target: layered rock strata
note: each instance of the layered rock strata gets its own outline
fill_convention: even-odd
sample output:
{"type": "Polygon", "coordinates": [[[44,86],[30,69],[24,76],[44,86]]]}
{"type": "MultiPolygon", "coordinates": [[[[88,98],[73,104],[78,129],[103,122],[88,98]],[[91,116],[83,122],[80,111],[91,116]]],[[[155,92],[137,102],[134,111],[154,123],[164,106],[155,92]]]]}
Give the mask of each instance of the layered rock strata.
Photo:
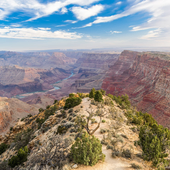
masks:
{"type": "Polygon", "coordinates": [[[169,116],[170,116],[170,84],[170,53],[153,53],[149,52],[141,53],[130,51],[123,51],[119,58],[112,67],[110,67],[102,84],[102,88],[107,92],[115,95],[128,94],[130,98],[132,105],[137,107],[137,109],[146,112],[148,112],[153,115],[156,120],[160,123],[170,128],[169,124],[170,120],[169,116]]]}

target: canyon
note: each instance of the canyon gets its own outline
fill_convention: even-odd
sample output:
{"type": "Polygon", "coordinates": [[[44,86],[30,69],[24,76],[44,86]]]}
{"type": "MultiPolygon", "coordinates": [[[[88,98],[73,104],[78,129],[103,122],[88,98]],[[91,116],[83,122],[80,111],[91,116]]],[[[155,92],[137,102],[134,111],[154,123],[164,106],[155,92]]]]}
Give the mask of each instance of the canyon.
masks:
{"type": "Polygon", "coordinates": [[[13,66],[17,65],[22,67],[47,69],[59,67],[60,68],[64,68],[69,66],[67,65],[76,64],[74,63],[78,60],[75,58],[71,58],[66,56],[64,53],[60,52],[22,52],[14,52],[9,51],[5,52],[4,51],[1,55],[0,53],[0,66],[13,66]]]}
{"type": "Polygon", "coordinates": [[[152,114],[155,119],[161,124],[169,128],[170,128],[169,121],[170,123],[170,109],[169,104],[170,88],[169,83],[170,85],[170,53],[152,52],[143,52],[123,51],[118,59],[113,66],[112,65],[106,74],[102,84],[102,88],[108,93],[112,94],[117,95],[127,94],[129,97],[133,106],[134,106],[139,110],[152,114]]]}
{"type": "MultiPolygon", "coordinates": [[[[29,93],[19,100],[36,108],[45,108],[47,105],[52,104],[55,99],[59,100],[70,93],[76,92],[85,93],[90,91],[93,87],[98,90],[102,88],[108,93],[115,95],[122,95],[126,94],[130,97],[131,104],[139,110],[150,113],[159,123],[169,128],[170,114],[169,100],[170,92],[169,82],[170,80],[170,53],[156,52],[138,52],[125,50],[120,55],[116,53],[97,53],[91,52],[77,53],[74,59],[73,57],[75,52],[58,55],[65,65],[60,65],[60,67],[49,68],[49,69],[42,68],[14,66],[0,66],[0,96],[7,97],[17,96],[18,94],[29,93]],[[63,58],[66,54],[71,57],[63,58]],[[54,90],[54,85],[59,89],[54,90]],[[72,62],[68,63],[70,59],[72,62]]],[[[48,53],[51,61],[54,60],[56,54],[52,53],[48,53]]],[[[42,55],[47,56],[47,53],[38,52],[38,55],[42,55]]],[[[36,53],[32,54],[36,56],[36,53]]],[[[61,63],[60,59],[58,63],[61,63]]]]}

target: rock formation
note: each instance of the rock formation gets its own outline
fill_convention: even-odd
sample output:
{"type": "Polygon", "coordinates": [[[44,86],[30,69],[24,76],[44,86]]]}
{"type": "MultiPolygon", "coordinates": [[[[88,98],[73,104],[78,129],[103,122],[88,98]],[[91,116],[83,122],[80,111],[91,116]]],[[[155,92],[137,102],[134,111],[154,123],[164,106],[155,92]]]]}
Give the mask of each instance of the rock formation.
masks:
{"type": "Polygon", "coordinates": [[[108,71],[103,82],[102,87],[107,93],[116,94],[114,95],[128,94],[130,98],[133,105],[137,107],[137,109],[143,111],[148,112],[153,115],[156,120],[160,123],[170,128],[169,124],[170,120],[169,118],[170,114],[169,100],[170,92],[170,68],[169,70],[170,64],[170,53],[148,52],[141,53],[129,51],[123,51],[119,58],[112,67],[108,71]]]}
{"type": "Polygon", "coordinates": [[[0,66],[5,66],[10,65],[8,66],[18,65],[22,67],[26,67],[43,68],[50,69],[51,67],[55,68],[56,67],[62,67],[73,64],[78,60],[76,59],[67,57],[64,53],[58,52],[50,53],[52,52],[46,53],[48,52],[32,52],[28,53],[10,52],[7,52],[0,54],[0,66]]]}
{"type": "Polygon", "coordinates": [[[26,116],[30,114],[33,115],[37,114],[38,112],[38,108],[32,106],[26,103],[14,98],[10,99],[5,97],[0,97],[0,134],[4,134],[7,130],[15,124],[17,120],[26,116]]]}
{"type": "Polygon", "coordinates": [[[51,70],[42,69],[30,68],[26,68],[15,66],[3,66],[5,67],[0,67],[0,96],[7,97],[11,97],[19,94],[37,91],[42,91],[46,90],[53,89],[53,86],[51,84],[56,82],[60,80],[69,76],[70,75],[70,71],[66,71],[60,68],[50,69],[51,70]]]}

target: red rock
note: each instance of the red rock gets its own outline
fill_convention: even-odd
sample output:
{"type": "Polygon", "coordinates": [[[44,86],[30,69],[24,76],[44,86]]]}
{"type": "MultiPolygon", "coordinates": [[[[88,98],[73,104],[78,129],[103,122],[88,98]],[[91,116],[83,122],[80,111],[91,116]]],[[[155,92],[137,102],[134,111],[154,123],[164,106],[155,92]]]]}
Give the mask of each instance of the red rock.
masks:
{"type": "Polygon", "coordinates": [[[124,51],[114,65],[108,71],[103,82],[102,87],[108,93],[119,95],[128,94],[130,98],[132,105],[145,112],[148,112],[153,115],[158,122],[166,126],[170,127],[169,125],[170,119],[169,120],[170,112],[170,71],[170,58],[168,53],[160,54],[162,53],[141,53],[129,51],[124,51]]]}

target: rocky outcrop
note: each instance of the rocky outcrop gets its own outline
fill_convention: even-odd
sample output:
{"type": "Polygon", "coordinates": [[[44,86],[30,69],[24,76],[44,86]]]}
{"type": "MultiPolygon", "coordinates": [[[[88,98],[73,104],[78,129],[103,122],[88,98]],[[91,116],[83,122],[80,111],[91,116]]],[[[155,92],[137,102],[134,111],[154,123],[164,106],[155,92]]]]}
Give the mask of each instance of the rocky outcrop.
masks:
{"type": "Polygon", "coordinates": [[[109,70],[103,82],[102,87],[107,93],[116,94],[114,95],[128,94],[131,100],[132,105],[136,106],[140,110],[147,112],[153,115],[156,120],[160,123],[170,128],[169,123],[170,109],[169,104],[170,88],[169,83],[170,85],[170,57],[169,53],[150,53],[152,52],[141,53],[129,51],[123,51],[118,60],[109,70]]]}
{"type": "Polygon", "coordinates": [[[0,97],[0,134],[4,134],[7,130],[15,124],[17,120],[26,116],[29,114],[30,114],[34,115],[38,113],[38,108],[32,106],[26,103],[14,98],[10,99],[5,97],[0,97]]]}
{"type": "Polygon", "coordinates": [[[76,65],[80,66],[82,68],[104,69],[104,70],[108,69],[110,65],[114,64],[114,63],[117,59],[119,55],[118,54],[102,53],[84,53],[83,52],[82,57],[81,57],[77,60],[76,65]]]}
{"type": "Polygon", "coordinates": [[[110,67],[112,65],[115,63],[118,57],[118,54],[102,53],[83,53],[82,57],[77,60],[76,65],[79,66],[78,68],[79,68],[78,72],[81,76],[75,81],[75,85],[78,92],[88,92],[94,87],[97,89],[101,89],[102,82],[105,74],[106,72],[110,67]]]}

